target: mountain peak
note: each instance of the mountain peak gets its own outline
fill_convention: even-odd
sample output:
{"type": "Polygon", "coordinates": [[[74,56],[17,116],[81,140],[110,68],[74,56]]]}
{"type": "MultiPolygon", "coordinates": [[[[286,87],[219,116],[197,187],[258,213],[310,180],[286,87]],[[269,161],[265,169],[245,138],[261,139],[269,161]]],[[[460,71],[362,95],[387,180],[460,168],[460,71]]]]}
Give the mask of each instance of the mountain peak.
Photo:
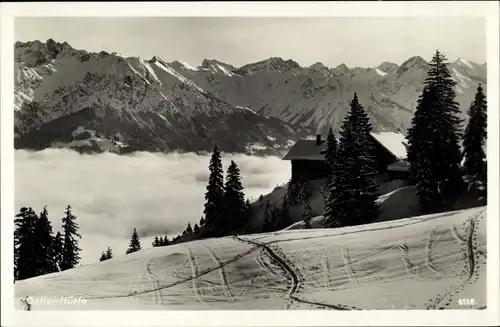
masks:
{"type": "Polygon", "coordinates": [[[328,70],[328,66],[327,68],[323,63],[319,62],[317,62],[315,63],[310,66],[309,65],[309,69],[318,71],[321,70],[328,70]]]}
{"type": "Polygon", "coordinates": [[[263,71],[270,71],[283,73],[295,69],[299,69],[301,68],[299,64],[291,59],[285,60],[280,57],[270,57],[270,58],[257,62],[245,65],[240,68],[239,71],[244,71],[248,73],[263,71]]]}
{"type": "Polygon", "coordinates": [[[385,61],[382,63],[377,67],[375,67],[381,70],[381,71],[388,72],[394,70],[396,70],[399,66],[396,64],[391,62],[385,61]]]}

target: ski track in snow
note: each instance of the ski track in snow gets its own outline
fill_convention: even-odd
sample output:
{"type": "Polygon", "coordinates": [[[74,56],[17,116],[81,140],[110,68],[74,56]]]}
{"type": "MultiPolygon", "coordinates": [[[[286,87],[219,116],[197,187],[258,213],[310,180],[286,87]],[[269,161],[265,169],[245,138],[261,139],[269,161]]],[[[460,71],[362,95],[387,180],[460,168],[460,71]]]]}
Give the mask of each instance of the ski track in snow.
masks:
{"type": "MultiPolygon", "coordinates": [[[[191,242],[183,245],[186,249],[185,262],[171,267],[170,274],[177,280],[161,285],[155,273],[155,269],[162,269],[155,260],[158,256],[150,256],[142,261],[141,267],[130,281],[126,294],[95,296],[89,295],[87,299],[101,299],[128,298],[140,301],[156,306],[168,305],[167,295],[162,296],[161,291],[184,283],[191,283],[188,294],[193,294],[200,306],[214,306],[226,302],[255,301],[267,283],[279,292],[276,300],[283,301],[286,309],[295,308],[305,304],[316,308],[342,310],[358,310],[360,308],[334,302],[351,303],[347,297],[344,302],[341,292],[359,292],[367,286],[371,287],[379,283],[408,280],[416,278],[437,281],[454,282],[453,278],[447,281],[445,277],[452,277],[453,273],[445,273],[436,267],[432,259],[432,252],[436,252],[441,244],[449,244],[449,240],[438,243],[445,232],[451,232],[452,239],[460,246],[462,256],[459,262],[464,264],[463,273],[454,285],[442,286],[442,291],[434,297],[431,290],[430,299],[425,304],[419,300],[414,305],[424,304],[425,309],[443,309],[451,303],[467,285],[479,280],[480,259],[481,254],[486,260],[486,253],[482,254],[476,242],[478,221],[484,218],[484,209],[462,217],[466,235],[461,235],[453,221],[444,226],[430,228],[424,235],[421,253],[423,259],[419,262],[412,262],[408,255],[410,248],[404,238],[382,248],[370,250],[365,254],[363,250],[351,259],[350,252],[359,252],[348,245],[343,246],[311,258],[310,252],[293,250],[289,256],[290,247],[277,246],[277,242],[285,245],[290,241],[314,240],[335,235],[348,235],[350,229],[319,235],[313,234],[325,231],[317,230],[303,232],[308,236],[302,238],[296,231],[270,233],[254,237],[250,235],[245,237],[235,236],[229,239],[252,245],[249,249],[238,251],[228,257],[226,252],[216,252],[212,247],[202,243],[201,246],[208,255],[193,254],[191,242]],[[230,288],[237,286],[228,281],[228,275],[232,272],[230,264],[252,253],[256,256],[250,262],[255,262],[264,275],[253,275],[238,286],[238,291],[233,293],[230,288]],[[332,301],[328,295],[319,299],[304,299],[316,291],[328,291],[339,298],[332,301]],[[420,276],[420,266],[430,268],[437,276],[425,277],[420,276]],[[390,269],[383,260],[396,260],[398,256],[404,265],[398,268],[396,261],[390,263],[396,270],[390,269]],[[212,272],[216,273],[220,281],[200,278],[212,272]],[[333,257],[341,259],[331,266],[329,259],[333,253],[341,254],[333,257]],[[177,267],[188,268],[187,276],[180,276],[177,267]],[[276,285],[275,279],[287,289],[279,291],[282,287],[275,288],[270,285],[276,285]],[[205,266],[207,257],[216,265],[205,266]],[[301,289],[308,288],[308,292],[301,296],[301,289]],[[199,257],[204,259],[202,266],[197,262],[199,257]],[[381,275],[385,270],[391,276],[381,275]],[[137,297],[149,293],[150,297],[137,297]],[[364,282],[366,278],[370,279],[366,285],[364,282]],[[256,278],[260,283],[254,285],[256,278]],[[283,293],[283,299],[278,295],[283,293]]],[[[436,215],[438,220],[458,212],[436,215]]],[[[416,226],[416,221],[393,227],[416,226]]],[[[358,233],[367,231],[354,229],[351,233],[358,233]]],[[[455,252],[450,252],[447,258],[453,258],[455,252]]],[[[241,265],[249,265],[248,260],[241,265]]],[[[428,221],[423,219],[418,222],[428,221]]]]}
{"type": "Polygon", "coordinates": [[[464,289],[466,284],[470,282],[474,274],[476,268],[475,253],[475,248],[473,240],[476,224],[477,221],[483,212],[483,210],[476,215],[469,218],[467,222],[465,243],[463,243],[462,251],[465,267],[463,272],[462,279],[457,286],[451,286],[442,291],[436,298],[426,305],[427,310],[436,308],[443,309],[451,304],[452,299],[464,289]],[[443,303],[445,303],[444,305],[438,306],[443,303]]]}
{"type": "Polygon", "coordinates": [[[228,285],[227,278],[224,266],[220,260],[215,254],[212,249],[207,246],[203,246],[216,265],[220,266],[220,270],[219,268],[218,271],[220,276],[222,288],[223,288],[227,297],[228,297],[230,301],[233,297],[228,285]]]}

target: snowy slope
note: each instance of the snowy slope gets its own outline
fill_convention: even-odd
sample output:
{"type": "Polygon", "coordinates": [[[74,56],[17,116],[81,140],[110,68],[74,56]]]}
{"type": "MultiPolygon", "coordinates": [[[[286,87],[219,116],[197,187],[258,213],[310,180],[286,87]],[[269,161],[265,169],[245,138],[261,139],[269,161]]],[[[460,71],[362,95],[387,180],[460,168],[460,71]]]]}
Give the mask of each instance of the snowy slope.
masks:
{"type": "Polygon", "coordinates": [[[486,207],[347,228],[280,231],[275,233],[204,240],[159,248],[149,249],[103,262],[15,283],[16,307],[23,308],[20,299],[29,296],[35,301],[40,297],[80,296],[87,299],[86,305],[44,305],[33,302],[32,310],[165,309],[179,310],[216,309],[340,309],[430,309],[467,308],[472,306],[459,306],[458,299],[462,297],[475,298],[474,309],[486,306],[486,207]]]}

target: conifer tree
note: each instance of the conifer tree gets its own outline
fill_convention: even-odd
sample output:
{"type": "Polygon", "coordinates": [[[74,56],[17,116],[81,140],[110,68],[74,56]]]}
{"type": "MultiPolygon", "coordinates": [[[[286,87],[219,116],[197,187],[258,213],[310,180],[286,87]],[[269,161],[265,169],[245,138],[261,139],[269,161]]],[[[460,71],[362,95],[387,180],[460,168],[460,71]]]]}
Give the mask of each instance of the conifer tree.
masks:
{"type": "Polygon", "coordinates": [[[62,236],[60,232],[58,231],[55,236],[53,242],[53,248],[54,262],[56,267],[56,271],[61,271],[60,267],[62,263],[64,245],[62,236]]]}
{"type": "Polygon", "coordinates": [[[312,228],[311,224],[312,214],[312,209],[309,202],[307,200],[304,205],[304,210],[302,216],[304,223],[304,229],[310,229],[312,228]]]}
{"type": "Polygon", "coordinates": [[[329,131],[327,138],[326,144],[326,148],[324,150],[324,154],[326,161],[327,166],[329,169],[328,180],[331,178],[334,172],[336,155],[338,143],[333,132],[332,128],[330,128],[329,131]]]}
{"type": "Polygon", "coordinates": [[[106,253],[106,259],[108,260],[113,258],[113,254],[111,248],[108,246],[106,253]]]}
{"type": "Polygon", "coordinates": [[[140,250],[141,250],[141,246],[139,237],[137,233],[136,228],[134,228],[130,243],[129,242],[129,247],[126,252],[126,254],[128,254],[136,252],[140,250]]]}
{"type": "Polygon", "coordinates": [[[45,206],[39,217],[36,222],[34,228],[34,241],[36,245],[35,251],[36,255],[35,257],[37,262],[36,264],[37,268],[37,275],[41,275],[51,273],[57,271],[56,263],[54,259],[53,244],[53,238],[52,227],[50,222],[48,218],[48,214],[46,206],[45,206]]]}
{"type": "Polygon", "coordinates": [[[246,225],[248,217],[246,207],[239,169],[235,162],[231,161],[227,171],[226,180],[224,187],[224,193],[223,200],[225,205],[223,222],[223,235],[228,235],[232,232],[240,230],[246,225]]]}
{"type": "Polygon", "coordinates": [[[200,220],[200,226],[203,226],[205,224],[205,220],[203,216],[202,216],[200,220]]]}
{"type": "Polygon", "coordinates": [[[152,244],[153,247],[157,247],[160,246],[160,241],[158,237],[159,236],[155,236],[154,240],[152,244]]]}
{"type": "Polygon", "coordinates": [[[107,260],[107,259],[106,255],[104,251],[102,251],[101,256],[99,260],[101,262],[107,260]]]}
{"type": "Polygon", "coordinates": [[[450,207],[463,189],[464,184],[460,169],[461,156],[459,147],[461,123],[459,116],[460,110],[455,98],[456,94],[454,88],[456,84],[453,80],[447,66],[446,57],[437,50],[430,64],[430,68],[424,83],[424,89],[417,106],[408,135],[408,160],[410,164],[410,172],[413,180],[416,184],[417,194],[422,213],[429,213],[450,207]]]}
{"type": "Polygon", "coordinates": [[[164,243],[164,239],[161,235],[158,241],[158,246],[162,246],[166,245],[164,243]]]}
{"type": "Polygon", "coordinates": [[[14,247],[15,280],[20,280],[36,276],[37,272],[36,247],[34,233],[35,225],[38,217],[31,207],[30,208],[22,207],[19,213],[15,216],[14,247]]]}
{"type": "Polygon", "coordinates": [[[325,221],[328,227],[349,226],[369,223],[379,216],[379,209],[376,200],[378,196],[377,184],[374,179],[377,173],[374,157],[374,150],[370,135],[371,127],[368,116],[359,102],[356,92],[350,106],[350,110],[345,117],[341,127],[341,133],[340,143],[338,148],[333,180],[330,184],[329,194],[325,209],[325,221]]]}
{"type": "Polygon", "coordinates": [[[266,203],[264,210],[264,215],[263,222],[262,226],[261,231],[265,233],[265,232],[269,232],[273,231],[274,225],[273,227],[273,223],[271,219],[270,205],[270,201],[268,200],[266,203]]]}
{"type": "Polygon", "coordinates": [[[186,230],[187,234],[190,235],[193,233],[193,230],[190,223],[188,223],[186,230]]]}
{"type": "Polygon", "coordinates": [[[206,190],[205,198],[206,202],[204,207],[205,225],[208,236],[221,236],[222,232],[221,227],[221,217],[224,210],[224,204],[223,199],[224,193],[222,160],[220,151],[217,145],[215,144],[209,166],[209,170],[210,172],[208,184],[206,190]]]}
{"type": "Polygon", "coordinates": [[[463,143],[465,160],[464,165],[466,174],[473,177],[473,181],[479,181],[485,184],[486,182],[486,176],[485,163],[486,155],[483,147],[485,143],[487,135],[487,102],[481,84],[478,85],[477,92],[468,112],[469,120],[465,131],[463,143]]]}
{"type": "Polygon", "coordinates": [[[75,222],[76,218],[72,213],[70,204],[68,205],[65,212],[66,216],[62,218],[62,226],[64,233],[63,250],[62,261],[60,267],[61,270],[66,270],[72,268],[77,265],[80,259],[79,252],[81,250],[78,246],[78,239],[76,238],[81,238],[81,236],[78,232],[78,224],[75,222]]]}
{"type": "Polygon", "coordinates": [[[200,229],[198,225],[199,224],[195,224],[193,230],[193,231],[195,235],[199,235],[200,231],[200,229]]]}
{"type": "Polygon", "coordinates": [[[276,219],[275,218],[276,224],[275,229],[279,230],[287,227],[291,225],[292,224],[292,220],[290,214],[289,207],[290,207],[288,198],[286,194],[285,194],[282,201],[281,205],[281,209],[278,214],[275,215],[276,219]]]}
{"type": "Polygon", "coordinates": [[[163,246],[169,245],[169,241],[167,236],[165,235],[161,243],[163,246]]]}

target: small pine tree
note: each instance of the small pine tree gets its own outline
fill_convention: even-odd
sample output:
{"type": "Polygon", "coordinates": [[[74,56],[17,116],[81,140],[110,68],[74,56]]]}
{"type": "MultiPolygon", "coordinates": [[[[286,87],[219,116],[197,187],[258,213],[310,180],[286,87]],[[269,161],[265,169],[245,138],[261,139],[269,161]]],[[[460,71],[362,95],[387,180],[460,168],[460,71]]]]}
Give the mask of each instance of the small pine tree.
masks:
{"type": "Polygon", "coordinates": [[[166,245],[164,243],[164,239],[161,235],[160,238],[158,240],[158,246],[162,246],[166,245]]]}
{"type": "Polygon", "coordinates": [[[292,224],[292,220],[289,209],[289,201],[286,195],[287,194],[285,194],[282,201],[280,213],[276,215],[276,224],[275,229],[279,230],[287,227],[291,225],[292,224]]]}
{"type": "Polygon", "coordinates": [[[101,256],[99,260],[101,262],[107,260],[107,258],[105,253],[104,250],[101,254],[101,256]]]}
{"type": "Polygon", "coordinates": [[[153,247],[157,247],[160,246],[160,242],[158,237],[157,235],[154,239],[153,243],[152,244],[153,247]]]}
{"type": "Polygon", "coordinates": [[[38,218],[32,208],[21,207],[19,215],[18,213],[15,217],[14,246],[14,256],[15,280],[20,280],[30,278],[36,276],[37,270],[36,263],[36,253],[35,251],[36,245],[34,241],[34,231],[36,222],[38,218]]]}
{"type": "Polygon", "coordinates": [[[465,131],[463,143],[465,160],[464,167],[467,175],[472,176],[474,182],[481,182],[486,185],[486,176],[485,163],[486,155],[483,148],[487,135],[487,102],[481,84],[479,84],[475,98],[471,105],[468,113],[469,117],[469,121],[465,131]]]}
{"type": "Polygon", "coordinates": [[[108,260],[113,258],[113,254],[111,248],[108,246],[106,253],[106,259],[108,260]]]}
{"type": "Polygon", "coordinates": [[[185,230],[188,235],[192,235],[193,231],[193,230],[190,223],[188,223],[186,230],[185,230]]]}
{"type": "Polygon", "coordinates": [[[266,203],[264,210],[264,214],[263,223],[261,229],[262,233],[263,231],[264,233],[273,231],[274,226],[271,218],[270,206],[270,202],[269,199],[266,203]]]}
{"type": "Polygon", "coordinates": [[[200,220],[200,226],[203,226],[205,224],[205,220],[203,216],[202,216],[200,220]]]}
{"type": "Polygon", "coordinates": [[[165,235],[162,241],[162,245],[165,246],[169,245],[169,241],[167,236],[165,235]]]}
{"type": "Polygon", "coordinates": [[[198,225],[199,224],[195,224],[193,230],[193,231],[195,235],[199,235],[200,231],[200,229],[198,225]]]}
{"type": "Polygon", "coordinates": [[[71,207],[68,205],[66,209],[65,215],[66,216],[62,218],[62,222],[64,234],[64,240],[62,262],[59,269],[64,270],[69,269],[74,267],[78,264],[80,259],[79,252],[81,250],[78,246],[78,242],[77,238],[81,238],[81,235],[77,232],[79,227],[75,221],[77,217],[72,214],[71,207]]]}
{"type": "Polygon", "coordinates": [[[37,275],[41,275],[51,273],[57,271],[56,264],[54,260],[53,245],[53,238],[52,227],[50,222],[48,218],[48,214],[46,206],[45,206],[35,224],[34,231],[34,241],[36,245],[35,252],[36,252],[37,268],[37,275]]]}
{"type": "Polygon", "coordinates": [[[312,214],[312,209],[309,202],[307,201],[306,201],[304,206],[304,210],[302,216],[304,223],[304,229],[310,229],[312,228],[311,224],[312,214]]]}
{"type": "Polygon", "coordinates": [[[62,263],[63,253],[63,249],[64,245],[62,236],[60,232],[58,231],[55,236],[53,242],[53,248],[54,262],[56,267],[56,271],[61,271],[60,267],[62,263]]]}
{"type": "Polygon", "coordinates": [[[136,252],[140,250],[141,250],[141,246],[139,237],[137,233],[136,228],[134,228],[131,240],[129,244],[129,248],[127,249],[126,254],[128,254],[136,252]]]}

